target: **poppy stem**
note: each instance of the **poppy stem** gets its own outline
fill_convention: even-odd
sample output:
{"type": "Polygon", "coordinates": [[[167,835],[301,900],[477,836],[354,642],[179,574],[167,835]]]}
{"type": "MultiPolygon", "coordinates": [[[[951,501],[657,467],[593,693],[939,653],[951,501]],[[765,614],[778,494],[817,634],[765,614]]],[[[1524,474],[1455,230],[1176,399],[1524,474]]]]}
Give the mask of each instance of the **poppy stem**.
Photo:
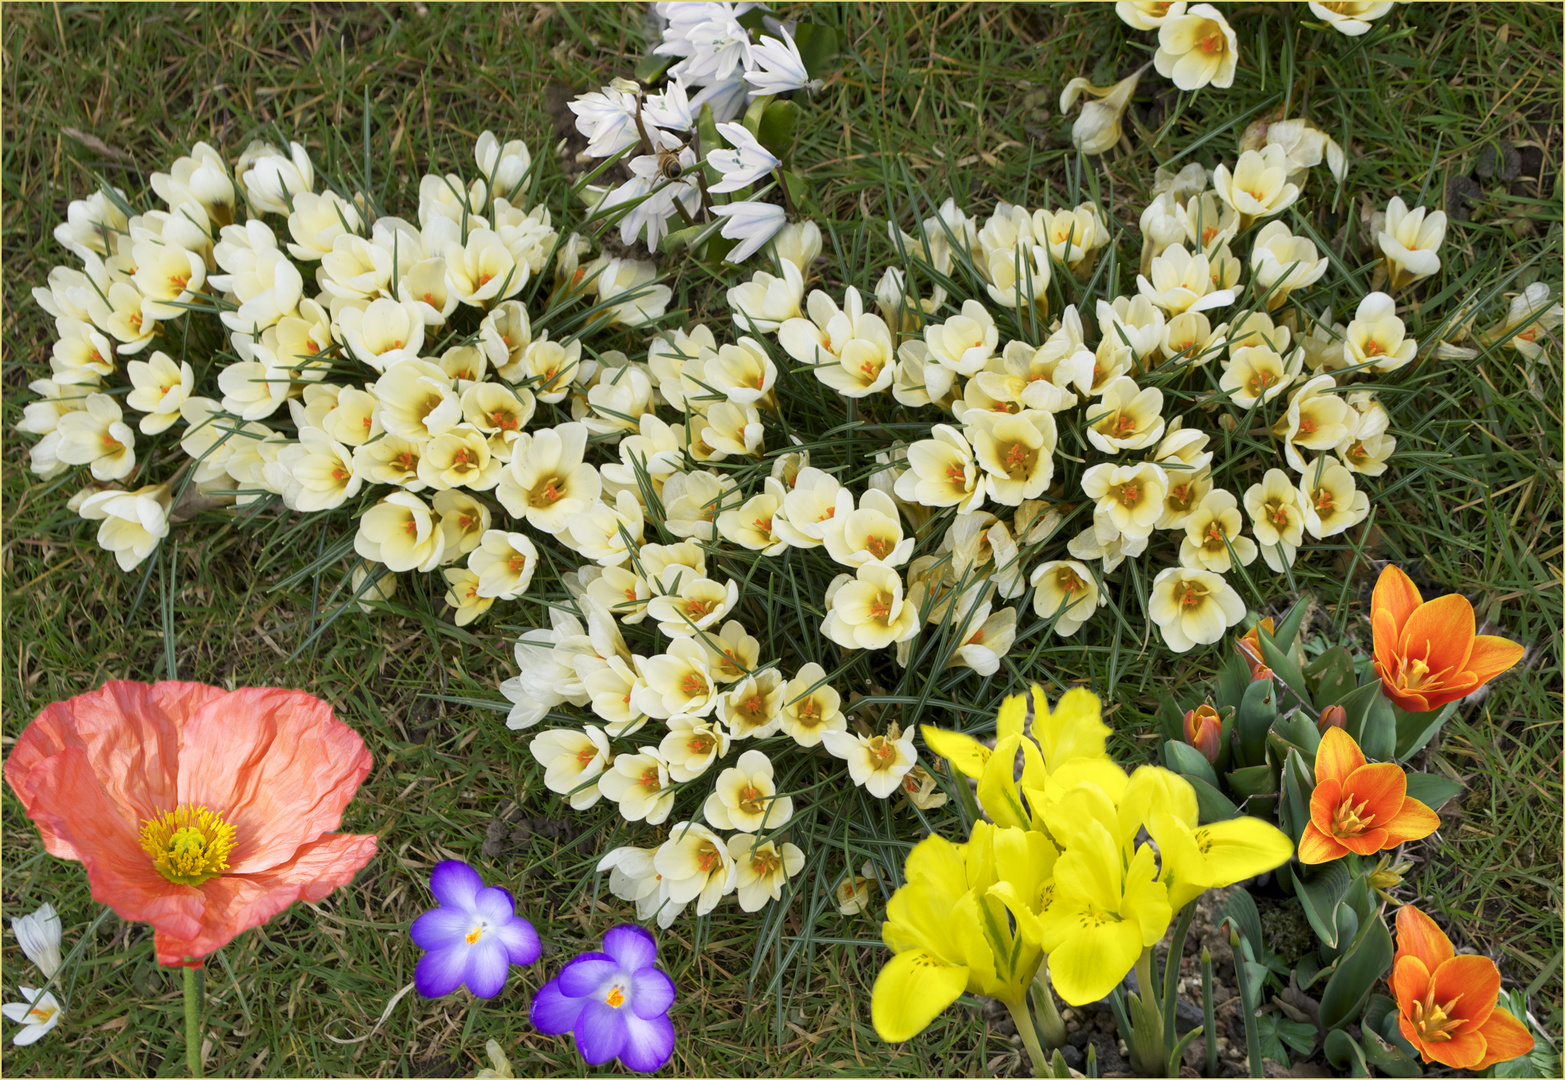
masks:
{"type": "Polygon", "coordinates": [[[191,1076],[197,1078],[203,1077],[200,1028],[204,993],[204,972],[202,968],[183,967],[183,984],[187,1067],[191,1076]]]}

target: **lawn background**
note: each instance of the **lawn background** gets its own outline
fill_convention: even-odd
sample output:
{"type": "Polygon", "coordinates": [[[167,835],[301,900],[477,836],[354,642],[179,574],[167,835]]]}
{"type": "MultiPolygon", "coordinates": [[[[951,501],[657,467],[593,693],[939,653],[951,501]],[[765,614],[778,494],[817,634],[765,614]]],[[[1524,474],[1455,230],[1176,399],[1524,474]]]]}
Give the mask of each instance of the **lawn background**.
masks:
{"type": "MultiPolygon", "coordinates": [[[[53,328],[29,294],[66,255],[50,237],[69,200],[87,195],[101,175],[132,193],[198,139],[236,155],[254,135],[302,138],[322,167],[343,142],[356,147],[367,93],[377,169],[393,169],[388,205],[411,211],[420,174],[470,168],[471,141],[485,128],[526,138],[538,157],[560,139],[564,101],[631,68],[644,43],[643,10],[629,6],[6,6],[3,14],[4,186],[4,747],[42,706],[117,677],[299,686],[325,697],[364,734],[377,763],[343,827],[381,834],[381,853],[350,888],[240,937],[209,970],[209,1072],[239,1075],[470,1075],[493,1036],[522,1073],[581,1071],[568,1042],[532,1033],[523,1010],[549,963],[516,972],[504,998],[478,1009],[463,995],[428,1003],[409,993],[369,1035],[417,960],[404,928],[429,901],[422,877],[440,857],[464,857],[514,891],[548,943],[569,954],[628,913],[607,891],[576,888],[593,859],[599,813],[575,818],[541,787],[538,768],[497,714],[438,700],[513,674],[509,643],[496,624],[476,624],[482,648],[461,646],[420,619],[348,616],[298,659],[313,599],[309,582],[276,589],[304,560],[265,565],[258,533],[201,523],[177,529],[176,572],[143,595],[63,504],[69,492],[33,483],[15,427],[30,380],[46,373],[53,328]],[[532,833],[489,860],[479,850],[508,798],[532,833]],[[164,639],[164,604],[178,635],[164,639]]],[[[1533,1013],[1557,1039],[1560,1031],[1561,385],[1558,343],[1536,365],[1505,349],[1433,372],[1397,412],[1400,452],[1375,492],[1375,524],[1307,560],[1329,623],[1361,639],[1373,560],[1391,559],[1468,596],[1501,633],[1536,646],[1525,678],[1504,678],[1481,705],[1452,723],[1422,767],[1453,771],[1470,785],[1434,843],[1414,852],[1453,872],[1414,872],[1409,890],[1459,941],[1497,959],[1508,985],[1530,987],[1533,1013]]],[[[1446,239],[1447,280],[1476,268],[1486,281],[1560,280],[1561,10],[1552,6],[1399,5],[1366,47],[1267,6],[1239,6],[1244,57],[1234,89],[1184,98],[1149,72],[1126,127],[1130,143],[1096,162],[1098,188],[1121,225],[1133,226],[1157,162],[1232,160],[1243,124],[1283,98],[1349,146],[1351,206],[1382,206],[1391,194],[1440,207],[1453,177],[1481,193],[1446,239]],[[1512,160],[1533,173],[1501,179],[1512,160]]],[[[809,115],[803,144],[823,219],[853,231],[863,213],[914,217],[888,180],[910,174],[936,201],[949,192],[983,215],[997,198],[1043,206],[1085,186],[1057,109],[1059,88],[1078,73],[1105,85],[1147,60],[1153,36],[1128,30],[1106,8],[967,5],[814,8],[849,43],[836,78],[809,115]]],[[[796,904],[781,932],[815,937],[813,966],[792,965],[779,1011],[766,964],[750,984],[758,921],[726,902],[704,926],[685,916],[659,939],[680,993],[675,1074],[802,1073],[940,1075],[1014,1069],[1016,1053],[972,1010],[954,1009],[904,1048],[881,1045],[868,1024],[868,992],[883,952],[829,942],[878,937],[874,919],[828,916],[803,928],[796,904]]],[[[149,928],[108,917],[84,952],[65,1024],[32,1049],[5,1048],[5,1071],[19,1075],[176,1075],[183,1069],[178,980],[152,963],[149,928]]],[[[1115,684],[1122,757],[1150,752],[1145,721],[1160,694],[1200,681],[1218,655],[1045,649],[1028,675],[1115,684]]],[[[14,917],[50,899],[63,915],[69,949],[96,915],[80,867],[48,858],[8,788],[4,796],[4,915],[14,917]]],[[[32,973],[7,932],[5,994],[32,973]]],[[[688,273],[680,294],[700,304],[704,276],[688,273]]]]}

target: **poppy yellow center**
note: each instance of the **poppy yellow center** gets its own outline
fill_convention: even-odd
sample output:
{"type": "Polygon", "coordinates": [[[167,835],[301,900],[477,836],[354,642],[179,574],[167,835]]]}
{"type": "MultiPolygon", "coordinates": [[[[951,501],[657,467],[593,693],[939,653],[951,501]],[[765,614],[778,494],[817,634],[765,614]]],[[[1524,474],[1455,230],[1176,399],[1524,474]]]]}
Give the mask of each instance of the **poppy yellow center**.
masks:
{"type": "Polygon", "coordinates": [[[170,881],[179,884],[198,886],[229,869],[228,858],[234,846],[234,828],[217,813],[204,806],[194,807],[182,805],[143,822],[139,840],[142,848],[150,855],[158,871],[170,881]]]}

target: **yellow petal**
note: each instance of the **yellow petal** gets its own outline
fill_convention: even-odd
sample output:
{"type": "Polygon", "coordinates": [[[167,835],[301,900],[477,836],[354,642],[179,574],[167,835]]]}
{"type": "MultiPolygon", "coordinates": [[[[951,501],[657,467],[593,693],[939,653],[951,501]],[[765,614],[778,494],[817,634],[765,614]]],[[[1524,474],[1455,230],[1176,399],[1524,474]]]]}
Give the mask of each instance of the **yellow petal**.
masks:
{"type": "Polygon", "coordinates": [[[876,979],[872,994],[872,1021],[878,1035],[887,1042],[900,1042],[911,1038],[923,1030],[967,988],[969,972],[966,967],[947,965],[927,950],[913,950],[897,954],[881,970],[876,979]]]}
{"type": "Polygon", "coordinates": [[[1079,931],[1069,936],[1059,948],[1049,954],[1049,978],[1055,989],[1066,1003],[1073,1006],[1082,1006],[1105,997],[1125,976],[1140,956],[1142,949],[1141,935],[1134,923],[1109,921],[1079,931]]]}
{"type": "Polygon", "coordinates": [[[1097,696],[1082,688],[1075,688],[1062,695],[1053,711],[1048,709],[1041,692],[1037,691],[1037,707],[1032,732],[1041,749],[1048,768],[1051,773],[1068,760],[1079,757],[1102,757],[1105,753],[1105,741],[1110,729],[1101,721],[1101,704],[1097,696]]]}
{"type": "Polygon", "coordinates": [[[1204,825],[1193,830],[1195,842],[1204,855],[1204,884],[1208,887],[1224,887],[1276,868],[1293,856],[1293,843],[1285,833],[1270,824],[1248,815],[1236,818],[1204,825]]]}
{"type": "Polygon", "coordinates": [[[977,779],[981,777],[985,766],[992,755],[991,750],[979,741],[964,734],[922,724],[920,729],[926,744],[930,750],[949,761],[955,769],[970,778],[977,779]]]}
{"type": "Polygon", "coordinates": [[[995,823],[1004,827],[1029,828],[1030,822],[1026,809],[1021,801],[1014,777],[1014,764],[1017,747],[1024,741],[1018,733],[1001,739],[978,781],[978,798],[983,809],[995,823]]]}
{"type": "Polygon", "coordinates": [[[1026,719],[1028,701],[1026,695],[1014,695],[1004,699],[997,715],[997,725],[996,732],[997,742],[1013,736],[1019,737],[1022,733],[1026,719]]]}

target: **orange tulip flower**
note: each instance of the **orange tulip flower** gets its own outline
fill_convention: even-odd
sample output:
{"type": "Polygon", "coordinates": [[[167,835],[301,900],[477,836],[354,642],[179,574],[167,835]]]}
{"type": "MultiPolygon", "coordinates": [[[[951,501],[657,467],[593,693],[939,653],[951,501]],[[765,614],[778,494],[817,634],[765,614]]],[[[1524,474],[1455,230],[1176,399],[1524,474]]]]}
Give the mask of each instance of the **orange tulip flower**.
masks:
{"type": "Polygon", "coordinates": [[[1311,797],[1310,818],[1298,847],[1298,858],[1305,864],[1325,863],[1352,853],[1366,856],[1430,834],[1441,824],[1438,816],[1427,805],[1406,796],[1406,774],[1394,763],[1368,763],[1354,739],[1343,728],[1331,727],[1322,736],[1315,759],[1316,786],[1311,797]]]}
{"type": "Polygon", "coordinates": [[[1372,625],[1375,667],[1387,696],[1408,712],[1431,712],[1454,700],[1460,700],[1518,662],[1526,652],[1522,645],[1497,636],[1475,635],[1474,609],[1465,597],[1452,593],[1424,603],[1417,587],[1399,568],[1387,565],[1378,580],[1372,598],[1372,625]]]}
{"type": "Polygon", "coordinates": [[[153,924],[158,963],[189,968],[245,930],[265,922],[297,900],[316,901],[347,882],[376,852],[376,836],[335,833],[344,808],[372,766],[361,737],[334,717],[328,704],[300,691],[256,688],[231,692],[194,682],[108,682],[99,690],[47,706],[20,736],[3,770],[52,855],[84,863],[94,897],[127,919],[153,924]]]}
{"type": "Polygon", "coordinates": [[[1525,1026],[1507,1011],[1496,1006],[1501,979],[1495,963],[1484,956],[1456,955],[1452,943],[1432,919],[1412,906],[1402,906],[1396,918],[1397,942],[1390,984],[1399,1012],[1399,1030],[1427,1061],[1476,1072],[1530,1052],[1535,1042],[1525,1026]]]}
{"type": "Polygon", "coordinates": [[[1216,710],[1209,704],[1203,704],[1192,710],[1186,711],[1184,715],[1184,729],[1185,741],[1200,752],[1209,762],[1214,764],[1218,761],[1221,751],[1221,731],[1222,721],[1216,710]]]}

